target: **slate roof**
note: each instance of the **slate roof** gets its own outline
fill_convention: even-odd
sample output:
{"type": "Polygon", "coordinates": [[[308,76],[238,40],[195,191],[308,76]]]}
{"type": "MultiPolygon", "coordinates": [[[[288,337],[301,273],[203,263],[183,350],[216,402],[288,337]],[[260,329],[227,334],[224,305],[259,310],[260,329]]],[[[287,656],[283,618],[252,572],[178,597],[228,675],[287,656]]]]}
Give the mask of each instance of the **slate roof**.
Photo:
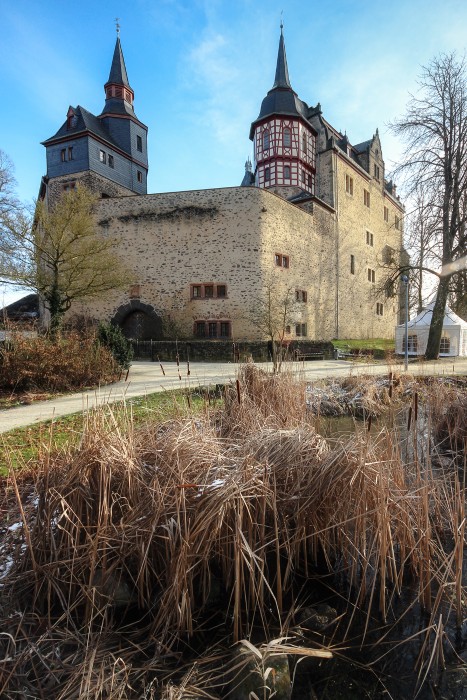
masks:
{"type": "Polygon", "coordinates": [[[370,147],[372,143],[373,139],[369,139],[369,140],[353,146],[353,149],[358,153],[362,153],[368,150],[370,147]]]}
{"type": "Polygon", "coordinates": [[[131,89],[129,83],[124,59],[119,36],[117,37],[108,82],[109,83],[121,84],[131,89]]]}
{"type": "Polygon", "coordinates": [[[72,108],[75,114],[74,125],[67,129],[67,120],[54,135],[47,140],[41,143],[46,146],[62,138],[76,137],[83,133],[89,132],[117,148],[120,148],[116,142],[112,139],[107,130],[98,117],[89,112],[81,106],[77,106],[76,108],[72,108]]]}
{"type": "Polygon", "coordinates": [[[288,71],[284,39],[281,25],[281,32],[276,68],[275,81],[272,89],[279,88],[291,88],[288,71]]]}
{"type": "Polygon", "coordinates": [[[308,115],[309,109],[308,105],[299,98],[292,88],[289,77],[288,70],[283,33],[281,27],[281,33],[278,52],[274,85],[263,100],[261,106],[260,112],[257,118],[252,124],[250,132],[250,137],[252,140],[254,133],[254,128],[257,122],[270,115],[281,114],[289,116],[299,116],[308,120],[308,115]]]}

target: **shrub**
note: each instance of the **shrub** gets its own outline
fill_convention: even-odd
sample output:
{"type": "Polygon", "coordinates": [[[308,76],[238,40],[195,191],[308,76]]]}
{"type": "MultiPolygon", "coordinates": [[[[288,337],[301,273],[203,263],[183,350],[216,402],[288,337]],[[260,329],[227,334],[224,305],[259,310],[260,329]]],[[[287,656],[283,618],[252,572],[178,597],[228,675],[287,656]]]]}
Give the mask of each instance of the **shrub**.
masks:
{"type": "Polygon", "coordinates": [[[133,350],[129,341],[124,335],[120,327],[110,324],[100,323],[97,332],[97,338],[99,343],[110,351],[114,359],[122,369],[129,369],[133,355],[133,350]]]}
{"type": "Polygon", "coordinates": [[[0,390],[15,392],[34,390],[58,392],[75,390],[115,381],[120,376],[120,368],[108,348],[95,342],[95,336],[84,336],[74,333],[60,337],[53,341],[47,337],[26,337],[16,332],[10,339],[0,347],[0,390]]]}

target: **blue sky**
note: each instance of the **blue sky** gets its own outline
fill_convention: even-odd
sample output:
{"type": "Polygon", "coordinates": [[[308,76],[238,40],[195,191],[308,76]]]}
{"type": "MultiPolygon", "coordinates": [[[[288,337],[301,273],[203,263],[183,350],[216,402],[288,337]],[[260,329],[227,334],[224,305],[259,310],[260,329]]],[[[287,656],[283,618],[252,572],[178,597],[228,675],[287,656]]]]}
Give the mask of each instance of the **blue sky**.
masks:
{"type": "MultiPolygon", "coordinates": [[[[2,104],[0,112],[0,147],[13,160],[20,198],[31,202],[37,195],[41,177],[45,172],[45,149],[39,143],[54,134],[65,120],[68,105],[80,105],[99,115],[104,105],[103,86],[108,77],[115,41],[115,17],[120,17],[121,39],[130,83],[135,92],[135,113],[149,128],[149,192],[170,191],[238,185],[243,177],[245,159],[253,154],[248,130],[259,111],[261,100],[273,85],[282,10],[289,71],[293,88],[310,106],[320,101],[325,118],[338,129],[346,132],[352,144],[368,139],[379,126],[387,171],[401,155],[401,146],[387,131],[387,122],[403,114],[409,93],[416,91],[420,68],[438,53],[454,50],[463,55],[467,39],[467,3],[463,0],[389,0],[336,0],[330,3],[313,0],[179,0],[82,0],[76,4],[55,0],[0,0],[2,104]]],[[[11,298],[0,291],[0,307],[11,298]]]]}

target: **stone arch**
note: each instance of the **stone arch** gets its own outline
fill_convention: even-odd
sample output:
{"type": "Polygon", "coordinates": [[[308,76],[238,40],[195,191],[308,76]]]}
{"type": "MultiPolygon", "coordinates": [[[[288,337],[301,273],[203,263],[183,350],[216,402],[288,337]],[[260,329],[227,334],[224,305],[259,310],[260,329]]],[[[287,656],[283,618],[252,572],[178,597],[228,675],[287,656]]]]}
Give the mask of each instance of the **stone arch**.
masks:
{"type": "Polygon", "coordinates": [[[126,337],[139,340],[159,340],[163,338],[162,323],[162,319],[151,305],[145,304],[133,298],[130,302],[119,307],[111,321],[111,323],[120,327],[126,337]]]}

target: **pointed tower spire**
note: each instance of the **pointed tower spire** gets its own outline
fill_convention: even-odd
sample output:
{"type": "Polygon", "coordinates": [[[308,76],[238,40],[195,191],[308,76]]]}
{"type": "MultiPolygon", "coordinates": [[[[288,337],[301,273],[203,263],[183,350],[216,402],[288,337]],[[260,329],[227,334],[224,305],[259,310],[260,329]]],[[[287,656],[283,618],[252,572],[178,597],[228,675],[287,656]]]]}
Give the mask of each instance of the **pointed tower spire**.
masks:
{"type": "Polygon", "coordinates": [[[115,47],[109,76],[108,83],[114,83],[123,85],[130,88],[128,78],[119,36],[117,36],[116,44],[115,47]]]}
{"type": "Polygon", "coordinates": [[[291,86],[289,77],[283,32],[283,25],[282,21],[280,26],[281,32],[278,53],[275,78],[275,81],[272,89],[279,88],[287,88],[291,89],[291,86]]]}
{"type": "Polygon", "coordinates": [[[135,116],[133,109],[134,93],[129,83],[119,35],[120,28],[117,23],[117,37],[108,81],[104,86],[106,98],[103,114],[127,114],[135,116]]]}

